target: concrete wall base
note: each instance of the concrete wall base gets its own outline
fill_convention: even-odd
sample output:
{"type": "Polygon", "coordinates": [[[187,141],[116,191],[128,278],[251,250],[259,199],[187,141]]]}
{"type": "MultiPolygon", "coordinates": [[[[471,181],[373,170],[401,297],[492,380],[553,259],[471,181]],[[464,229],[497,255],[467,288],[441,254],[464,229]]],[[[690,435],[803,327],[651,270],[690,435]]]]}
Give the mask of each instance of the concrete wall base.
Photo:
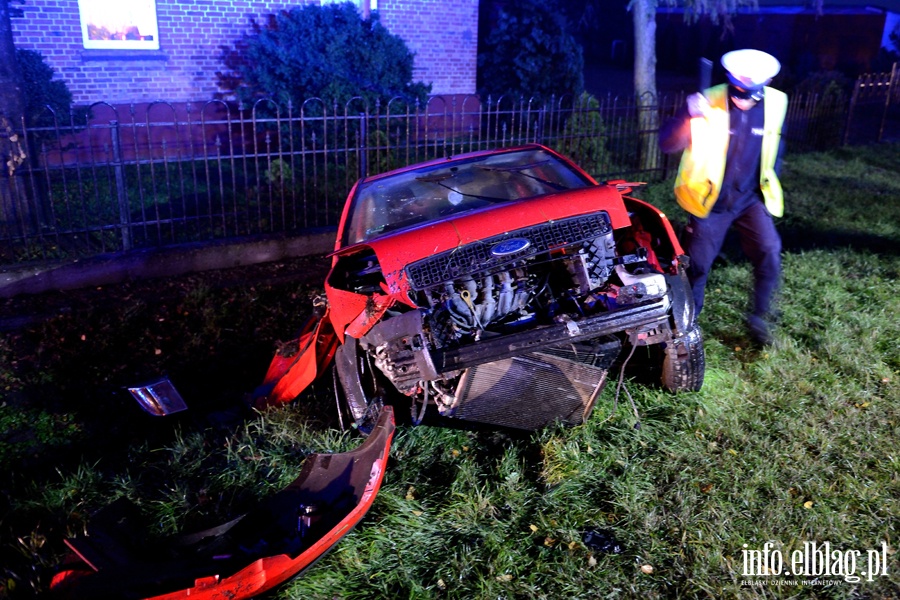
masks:
{"type": "Polygon", "coordinates": [[[37,294],[53,290],[68,290],[86,287],[121,283],[129,280],[176,276],[194,272],[251,265],[291,258],[327,253],[333,251],[336,232],[336,228],[321,228],[307,231],[300,235],[244,239],[218,243],[193,244],[161,249],[138,250],[125,253],[108,254],[65,263],[18,268],[0,272],[0,297],[9,298],[22,294],[37,294]]]}

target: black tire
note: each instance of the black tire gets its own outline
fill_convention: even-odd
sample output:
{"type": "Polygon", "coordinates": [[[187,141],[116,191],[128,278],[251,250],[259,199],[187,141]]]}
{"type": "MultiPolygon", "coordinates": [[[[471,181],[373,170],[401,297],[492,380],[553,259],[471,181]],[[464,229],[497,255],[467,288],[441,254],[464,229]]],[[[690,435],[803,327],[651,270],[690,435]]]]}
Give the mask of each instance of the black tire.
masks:
{"type": "Polygon", "coordinates": [[[386,393],[383,378],[373,367],[366,353],[361,350],[356,340],[348,337],[344,344],[339,347],[335,357],[335,374],[336,383],[342,389],[336,391],[343,402],[346,413],[354,423],[357,430],[365,436],[369,435],[377,420],[385,401],[386,393]]]}
{"type": "Polygon", "coordinates": [[[702,388],[705,372],[705,356],[702,333],[699,327],[695,325],[692,329],[677,339],[667,342],[663,351],[661,382],[664,388],[673,392],[688,391],[698,391],[702,388]]]}
{"type": "Polygon", "coordinates": [[[366,404],[365,413],[357,420],[349,403],[345,387],[341,380],[337,367],[332,364],[332,373],[337,412],[339,424],[342,431],[347,427],[351,427],[364,437],[368,437],[379,417],[383,403],[380,397],[374,399],[366,404]]]}

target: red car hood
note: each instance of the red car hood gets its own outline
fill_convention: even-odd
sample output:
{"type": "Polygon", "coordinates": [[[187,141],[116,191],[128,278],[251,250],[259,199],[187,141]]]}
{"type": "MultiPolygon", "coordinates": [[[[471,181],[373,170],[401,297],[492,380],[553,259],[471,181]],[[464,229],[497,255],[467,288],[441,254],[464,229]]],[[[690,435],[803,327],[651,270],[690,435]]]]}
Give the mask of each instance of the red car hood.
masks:
{"type": "Polygon", "coordinates": [[[573,190],[485,208],[387,235],[338,250],[337,255],[354,253],[362,247],[368,246],[376,252],[391,295],[406,290],[404,267],[413,262],[472,242],[535,225],[603,210],[607,212],[614,229],[630,226],[630,220],[621,195],[614,186],[607,185],[573,190]]]}

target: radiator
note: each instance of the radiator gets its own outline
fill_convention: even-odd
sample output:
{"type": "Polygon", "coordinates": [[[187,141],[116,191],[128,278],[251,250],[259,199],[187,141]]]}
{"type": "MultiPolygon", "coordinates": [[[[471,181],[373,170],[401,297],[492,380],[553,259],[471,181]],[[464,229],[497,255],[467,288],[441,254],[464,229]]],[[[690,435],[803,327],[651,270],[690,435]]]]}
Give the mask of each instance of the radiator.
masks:
{"type": "Polygon", "coordinates": [[[605,386],[608,370],[540,352],[534,352],[469,368],[460,380],[453,417],[467,420],[519,429],[531,430],[541,428],[558,420],[571,425],[580,424],[589,416],[597,397],[605,386]]]}

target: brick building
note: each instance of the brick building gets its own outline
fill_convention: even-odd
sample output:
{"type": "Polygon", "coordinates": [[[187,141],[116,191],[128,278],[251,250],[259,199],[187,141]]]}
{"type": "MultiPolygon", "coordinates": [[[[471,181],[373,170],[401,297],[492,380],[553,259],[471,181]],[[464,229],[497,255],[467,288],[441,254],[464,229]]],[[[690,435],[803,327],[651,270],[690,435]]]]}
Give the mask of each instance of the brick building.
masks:
{"type": "MultiPolygon", "coordinates": [[[[156,101],[191,102],[210,100],[218,90],[215,72],[223,69],[219,58],[221,46],[233,43],[249,30],[251,21],[290,7],[321,0],[296,0],[290,3],[271,0],[110,0],[30,0],[13,13],[12,25],[16,47],[40,51],[59,77],[67,83],[77,105],[103,101],[115,104],[140,103],[156,101]],[[93,24],[117,11],[133,12],[133,24],[109,31],[93,24]]],[[[433,95],[458,95],[475,93],[478,20],[478,0],[357,0],[357,4],[377,8],[383,26],[403,39],[415,54],[414,79],[432,84],[433,95]]]]}

